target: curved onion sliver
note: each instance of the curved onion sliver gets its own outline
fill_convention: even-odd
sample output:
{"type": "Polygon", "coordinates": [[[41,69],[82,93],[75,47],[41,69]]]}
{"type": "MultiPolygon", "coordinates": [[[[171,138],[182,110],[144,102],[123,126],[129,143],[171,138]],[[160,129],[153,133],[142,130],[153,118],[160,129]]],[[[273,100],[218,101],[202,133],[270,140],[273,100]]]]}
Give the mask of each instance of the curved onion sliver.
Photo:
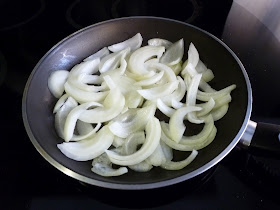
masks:
{"type": "Polygon", "coordinates": [[[89,102],[93,101],[98,102],[102,101],[108,94],[109,91],[97,92],[85,91],[78,88],[67,82],[64,85],[65,89],[65,92],[69,95],[76,99],[78,102],[82,103],[89,102]]]}
{"type": "Polygon", "coordinates": [[[65,95],[62,95],[56,103],[54,107],[53,112],[54,114],[61,108],[68,98],[70,96],[67,94],[63,94],[65,95]]]}
{"type": "Polygon", "coordinates": [[[87,61],[94,60],[99,58],[100,59],[105,56],[109,54],[110,53],[107,47],[105,47],[101,49],[95,53],[84,59],[83,61],[87,61]]]}
{"type": "Polygon", "coordinates": [[[122,42],[109,46],[108,49],[112,52],[116,52],[120,51],[129,47],[131,50],[132,51],[133,51],[141,47],[143,39],[140,33],[137,33],[137,34],[130,38],[122,42]]]}
{"type": "Polygon", "coordinates": [[[148,89],[137,90],[138,93],[146,99],[149,100],[154,100],[158,98],[160,98],[166,96],[170,94],[175,90],[177,89],[179,82],[177,80],[173,82],[169,82],[163,85],[158,86],[148,89]]]}
{"type": "Polygon", "coordinates": [[[97,157],[103,153],[110,147],[113,141],[114,135],[112,134],[107,126],[105,126],[101,128],[101,129],[94,137],[76,142],[65,142],[57,145],[58,149],[65,155],[71,159],[78,161],[86,161],[91,160],[97,157]]]}
{"type": "Polygon", "coordinates": [[[56,112],[55,117],[55,128],[57,133],[60,138],[64,139],[64,127],[66,119],[71,110],[75,108],[78,104],[72,97],[68,97],[68,98],[58,111],[56,112]]]}
{"type": "Polygon", "coordinates": [[[64,91],[64,85],[67,80],[67,79],[69,75],[69,71],[65,70],[57,70],[52,72],[48,79],[48,87],[51,93],[57,98],[61,97],[64,91]]]}
{"type": "Polygon", "coordinates": [[[181,39],[171,45],[166,51],[160,59],[160,62],[165,64],[168,65],[174,65],[178,63],[182,60],[184,52],[184,41],[185,40],[181,39]]]}
{"type": "Polygon", "coordinates": [[[92,166],[91,170],[95,173],[102,176],[106,177],[119,176],[124,174],[128,172],[128,169],[125,167],[121,167],[117,169],[113,169],[112,166],[112,164],[108,157],[106,153],[103,153],[103,154],[95,158],[92,162],[92,166]]]}
{"type": "Polygon", "coordinates": [[[152,38],[154,39],[149,39],[148,41],[148,45],[151,46],[164,46],[165,48],[169,48],[172,44],[173,43],[169,41],[164,39],[158,38],[152,38]]]}
{"type": "Polygon", "coordinates": [[[70,141],[73,136],[76,123],[79,117],[84,111],[93,106],[98,107],[102,106],[102,104],[95,102],[89,102],[80,105],[71,110],[66,119],[64,129],[64,139],[66,142],[70,141]]]}
{"type": "Polygon", "coordinates": [[[99,71],[100,73],[104,73],[110,70],[113,70],[117,68],[120,64],[121,60],[123,60],[130,51],[130,48],[127,48],[119,52],[112,53],[102,58],[99,64],[99,71]]]}
{"type": "Polygon", "coordinates": [[[157,58],[161,57],[165,50],[165,48],[161,46],[159,47],[150,46],[146,46],[138,49],[132,53],[129,59],[128,66],[129,70],[133,73],[137,75],[141,75],[142,78],[147,78],[147,75],[150,75],[150,71],[146,68],[145,63],[147,60],[156,56],[157,58]]]}
{"type": "Polygon", "coordinates": [[[189,106],[185,106],[187,107],[183,107],[175,111],[170,118],[169,122],[169,126],[170,136],[172,140],[178,143],[181,139],[185,131],[186,127],[183,121],[185,117],[185,115],[189,114],[190,112],[199,111],[202,109],[199,107],[189,106]]]}
{"type": "Polygon", "coordinates": [[[165,142],[167,145],[176,150],[183,151],[187,151],[198,150],[203,148],[209,145],[214,139],[216,135],[217,131],[216,127],[214,126],[209,135],[204,140],[204,141],[196,143],[195,140],[190,146],[189,144],[185,144],[177,143],[168,137],[168,134],[166,134],[166,131],[168,131],[168,125],[167,125],[163,122],[161,122],[162,131],[161,136],[161,140],[165,142]]]}
{"type": "Polygon", "coordinates": [[[161,165],[161,167],[167,170],[180,170],[188,165],[195,159],[198,154],[199,153],[195,150],[192,150],[191,154],[185,159],[181,161],[173,162],[175,161],[167,161],[161,165]]]}
{"type": "Polygon", "coordinates": [[[114,118],[119,115],[122,111],[124,107],[125,103],[125,99],[124,97],[118,88],[116,88],[110,90],[108,95],[106,97],[103,104],[103,107],[98,107],[94,109],[90,110],[86,110],[80,115],[79,119],[85,122],[89,123],[93,123],[106,122],[114,118]]]}
{"type": "Polygon", "coordinates": [[[194,68],[196,67],[199,61],[199,54],[193,43],[190,43],[188,53],[188,63],[192,64],[194,68]]]}
{"type": "Polygon", "coordinates": [[[119,137],[124,138],[128,137],[131,134],[140,130],[144,129],[149,120],[155,115],[156,108],[154,105],[152,105],[139,109],[131,109],[118,117],[118,119],[115,119],[109,126],[109,128],[113,134],[119,137]]]}
{"type": "Polygon", "coordinates": [[[157,118],[153,117],[147,124],[145,129],[146,135],[146,139],[144,143],[140,149],[136,152],[130,155],[120,155],[116,153],[109,150],[106,150],[106,152],[113,164],[114,163],[120,165],[132,165],[137,164],[141,162],[151,155],[154,152],[160,141],[161,131],[159,120],[157,118]]]}

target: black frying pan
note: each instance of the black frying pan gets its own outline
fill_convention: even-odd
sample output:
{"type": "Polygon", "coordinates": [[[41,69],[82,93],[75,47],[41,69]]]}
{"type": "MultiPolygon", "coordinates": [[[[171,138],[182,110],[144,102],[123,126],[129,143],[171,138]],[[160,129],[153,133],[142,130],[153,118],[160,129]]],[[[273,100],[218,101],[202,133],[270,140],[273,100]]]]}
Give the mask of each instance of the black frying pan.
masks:
{"type": "MultiPolygon", "coordinates": [[[[243,66],[235,54],[222,42],[212,35],[198,28],[182,22],[162,18],[146,17],[129,17],[104,22],[87,27],[67,37],[56,45],[41,59],[32,72],[26,85],[23,98],[23,104],[22,108],[24,124],[28,134],[33,144],[43,157],[59,170],[68,175],[83,182],[108,188],[123,189],[143,189],[156,188],[170,185],[187,180],[200,174],[212,167],[228,154],[237,144],[246,130],[250,117],[252,105],[252,96],[250,82],[243,66]],[[232,92],[232,101],[228,112],[224,118],[216,122],[216,126],[218,130],[215,140],[208,146],[200,151],[196,159],[187,167],[178,171],[169,171],[158,168],[153,168],[150,172],[144,173],[137,173],[130,170],[127,174],[117,177],[104,178],[91,172],[91,161],[83,162],[78,162],[70,159],[65,156],[58,150],[56,144],[63,142],[57,135],[54,126],[54,118],[52,111],[56,100],[51,94],[47,86],[47,80],[52,71],[60,69],[70,69],[76,64],[80,62],[86,57],[98,50],[104,47],[130,38],[139,32],[143,35],[143,44],[146,45],[148,39],[158,37],[172,41],[176,41],[183,37],[185,42],[185,50],[192,41],[200,53],[201,60],[210,68],[214,71],[215,77],[211,84],[215,89],[220,89],[232,84],[236,84],[237,88],[232,92]]],[[[177,153],[177,158],[181,158],[182,153],[177,153]]]]}

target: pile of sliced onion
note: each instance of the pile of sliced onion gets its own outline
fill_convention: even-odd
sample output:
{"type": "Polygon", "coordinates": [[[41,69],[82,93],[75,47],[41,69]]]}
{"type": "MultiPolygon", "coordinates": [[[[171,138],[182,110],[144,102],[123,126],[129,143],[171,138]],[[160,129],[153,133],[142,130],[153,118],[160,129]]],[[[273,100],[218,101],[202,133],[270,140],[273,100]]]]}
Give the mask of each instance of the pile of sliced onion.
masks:
{"type": "Polygon", "coordinates": [[[217,132],[215,122],[223,117],[227,112],[231,98],[230,92],[237,86],[231,85],[221,90],[214,90],[209,83],[214,77],[213,72],[200,60],[198,52],[193,43],[189,44],[187,60],[183,62],[184,48],[184,40],[181,39],[173,43],[168,40],[156,38],[149,40],[147,46],[142,47],[142,37],[139,33],[134,36],[122,42],[103,48],[73,67],[70,71],[64,70],[56,70],[49,76],[48,83],[49,90],[58,100],[53,110],[55,117],[55,126],[57,134],[65,141],[57,145],[58,149],[69,158],[78,161],[87,161],[92,160],[92,171],[102,176],[117,176],[127,173],[129,169],[140,172],[148,171],[155,167],[160,167],[167,170],[179,170],[187,166],[196,158],[198,151],[211,143],[215,138],[217,132]],[[194,136],[186,136],[186,121],[196,124],[204,124],[202,130],[194,136]],[[178,161],[173,161],[173,150],[185,151],[189,153],[186,159],[178,161]],[[156,115],[157,109],[166,116],[167,121],[160,121],[156,115]]]}

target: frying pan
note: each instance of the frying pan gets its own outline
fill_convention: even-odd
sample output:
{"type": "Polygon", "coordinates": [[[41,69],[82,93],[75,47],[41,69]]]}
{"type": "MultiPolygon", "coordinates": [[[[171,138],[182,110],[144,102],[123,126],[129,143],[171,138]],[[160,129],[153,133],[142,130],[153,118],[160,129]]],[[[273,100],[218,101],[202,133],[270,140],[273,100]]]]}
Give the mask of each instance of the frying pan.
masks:
{"type": "MultiPolygon", "coordinates": [[[[256,128],[256,124],[250,120],[252,105],[252,93],[248,76],[242,64],[232,50],[216,37],[207,32],[189,24],[169,19],[153,17],[128,17],[103,22],[89,26],[74,33],[61,41],[48,51],[35,67],[28,80],[25,89],[22,104],[23,119],[25,127],[30,139],[37,150],[50,164],[71,177],[88,184],[115,189],[147,189],[163,187],[178,183],[192,178],[208,170],[224,158],[236,145],[242,139],[245,144],[250,144],[253,134],[258,140],[262,138],[273,138],[274,150],[279,149],[278,140],[279,127],[262,124],[256,128]],[[47,80],[52,71],[60,69],[66,69],[70,70],[73,66],[101,48],[126,40],[139,32],[143,37],[143,45],[147,45],[147,40],[157,37],[169,40],[174,42],[184,37],[185,50],[192,41],[200,53],[200,58],[207,66],[213,70],[215,77],[211,85],[218,90],[235,83],[237,87],[232,93],[232,100],[228,112],[223,119],[215,122],[218,131],[215,139],[209,146],[200,150],[196,159],[184,169],[176,171],[168,171],[155,166],[150,172],[142,173],[130,171],[126,174],[118,177],[103,177],[91,172],[91,161],[79,162],[70,159],[63,155],[57,148],[57,144],[64,141],[57,136],[54,126],[54,117],[52,111],[57,99],[52,96],[47,86],[47,80]],[[274,132],[263,132],[261,128],[272,128],[274,132]],[[256,136],[259,133],[261,137],[256,136]]],[[[179,159],[189,154],[185,153],[177,153],[175,158],[179,159]]]]}

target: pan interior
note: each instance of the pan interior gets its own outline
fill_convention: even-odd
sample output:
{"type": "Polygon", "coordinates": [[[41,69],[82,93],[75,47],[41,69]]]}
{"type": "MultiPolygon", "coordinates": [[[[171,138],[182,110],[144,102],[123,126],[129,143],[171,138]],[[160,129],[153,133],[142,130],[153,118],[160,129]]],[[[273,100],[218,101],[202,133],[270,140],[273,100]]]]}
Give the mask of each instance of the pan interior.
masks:
{"type": "MultiPolygon", "coordinates": [[[[239,139],[236,136],[240,130],[248,114],[248,109],[250,96],[246,74],[233,54],[219,41],[214,37],[192,26],[175,21],[165,19],[144,17],[138,18],[126,18],[113,20],[90,26],[66,38],[54,47],[42,58],[33,71],[26,86],[23,104],[23,112],[24,120],[29,136],[39,152],[50,162],[59,169],[71,176],[80,180],[93,184],[110,187],[110,184],[131,185],[161,183],[182,177],[185,180],[202,172],[216,163],[214,159],[219,160],[228,152],[224,152],[233,148],[239,139]],[[159,168],[155,168],[146,173],[137,173],[130,170],[127,174],[117,177],[108,178],[99,176],[91,172],[91,162],[77,162],[67,158],[57,149],[56,145],[63,141],[57,135],[54,128],[54,118],[52,110],[56,100],[49,91],[47,85],[47,80],[52,71],[59,69],[65,69],[69,70],[76,64],[80,62],[86,57],[98,50],[104,47],[124,40],[134,35],[140,32],[144,39],[143,45],[146,45],[148,39],[157,37],[169,40],[173,42],[183,38],[185,43],[185,49],[188,49],[190,42],[193,42],[199,52],[201,60],[214,72],[215,77],[210,84],[216,89],[220,89],[232,84],[236,84],[237,88],[232,92],[232,101],[228,112],[224,118],[215,123],[218,130],[215,140],[207,147],[199,151],[199,155],[191,165],[179,171],[167,171],[159,168]]],[[[190,153],[178,153],[177,157],[182,158],[190,153]]]]}

